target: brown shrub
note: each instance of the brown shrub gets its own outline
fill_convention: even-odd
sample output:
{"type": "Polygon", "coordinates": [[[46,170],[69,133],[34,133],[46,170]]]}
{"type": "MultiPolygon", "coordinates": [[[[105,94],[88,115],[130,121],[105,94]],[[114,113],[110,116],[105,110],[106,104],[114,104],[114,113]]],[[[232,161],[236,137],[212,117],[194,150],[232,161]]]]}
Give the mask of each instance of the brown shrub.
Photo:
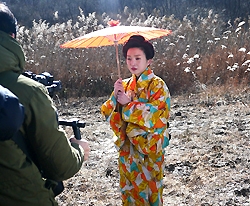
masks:
{"type": "MultiPolygon", "coordinates": [[[[156,27],[171,29],[173,32],[170,36],[152,40],[155,47],[156,53],[152,67],[155,73],[165,80],[172,94],[193,93],[202,91],[208,87],[229,84],[236,86],[241,85],[249,86],[250,80],[250,55],[249,30],[243,30],[240,25],[235,25],[227,28],[224,22],[219,19],[219,15],[209,11],[207,18],[199,18],[193,23],[185,17],[182,21],[176,20],[173,16],[167,17],[145,16],[141,19],[141,15],[135,16],[131,16],[121,23],[125,25],[158,26],[156,27]]],[[[106,14],[97,18],[94,13],[86,16],[81,12],[77,22],[68,21],[61,24],[50,25],[44,21],[33,22],[33,26],[30,30],[22,26],[19,30],[18,39],[23,46],[27,61],[26,70],[30,70],[36,73],[47,71],[54,75],[55,80],[61,80],[63,85],[63,89],[58,95],[67,98],[71,97],[90,96],[101,96],[110,94],[113,88],[113,84],[117,77],[117,68],[114,46],[88,49],[61,49],[60,45],[65,42],[90,32],[106,27],[107,21],[111,19],[106,14]]],[[[119,46],[121,67],[121,74],[123,78],[130,76],[125,64],[124,58],[121,55],[121,45],[119,46]]],[[[121,14],[117,19],[124,19],[121,14]]]]}

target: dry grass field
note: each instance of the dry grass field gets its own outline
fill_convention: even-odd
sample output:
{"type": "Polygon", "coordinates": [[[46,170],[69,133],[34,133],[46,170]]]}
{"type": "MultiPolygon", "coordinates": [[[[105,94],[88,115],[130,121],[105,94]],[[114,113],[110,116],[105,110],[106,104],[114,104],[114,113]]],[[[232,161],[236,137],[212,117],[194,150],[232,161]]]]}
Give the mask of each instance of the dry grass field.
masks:
{"type": "MultiPolygon", "coordinates": [[[[172,96],[172,101],[170,125],[170,129],[172,136],[170,143],[166,150],[166,161],[164,181],[164,205],[173,206],[220,206],[246,206],[250,205],[250,180],[249,176],[250,166],[250,93],[248,88],[231,92],[218,92],[217,88],[212,88],[198,94],[177,96],[172,96]]],[[[85,163],[80,171],[72,178],[64,182],[66,187],[64,192],[56,198],[60,205],[67,206],[89,205],[87,206],[110,206],[121,205],[119,189],[119,179],[117,167],[117,154],[112,139],[113,134],[109,127],[108,123],[104,121],[100,114],[100,106],[108,97],[90,98],[85,97],[78,100],[73,100],[66,102],[63,101],[57,104],[61,118],[70,119],[74,117],[87,123],[86,127],[82,130],[82,137],[89,140],[91,147],[91,152],[89,160],[85,163]]],[[[69,134],[72,132],[70,128],[65,128],[69,134]]]]}
{"type": "MultiPolygon", "coordinates": [[[[224,22],[220,19],[220,15],[210,10],[205,17],[198,16],[196,20],[191,20],[185,17],[181,21],[173,16],[159,16],[155,15],[145,16],[141,13],[134,14],[125,20],[121,21],[121,25],[132,26],[130,25],[155,27],[172,30],[172,34],[166,37],[152,40],[155,50],[155,55],[152,65],[154,72],[167,82],[169,88],[172,94],[177,95],[184,93],[194,93],[203,88],[209,86],[222,86],[227,83],[235,87],[250,84],[250,40],[249,42],[250,31],[246,26],[246,22],[240,19],[236,19],[235,22],[224,22]]],[[[63,88],[58,95],[62,98],[66,98],[86,96],[100,96],[109,95],[113,87],[113,83],[117,78],[117,69],[115,53],[115,48],[112,46],[96,48],[80,49],[61,49],[60,45],[79,36],[107,27],[107,22],[112,19],[106,14],[102,15],[102,19],[98,19],[94,13],[85,16],[81,11],[77,23],[70,20],[64,23],[52,25],[42,20],[33,22],[33,28],[20,27],[17,38],[23,46],[27,61],[25,69],[30,70],[38,74],[46,71],[54,75],[55,80],[61,80],[63,88]]],[[[121,75],[124,79],[129,76],[122,53],[122,45],[119,45],[119,56],[121,64],[121,75]]],[[[123,17],[117,16],[118,20],[123,17]]]]}

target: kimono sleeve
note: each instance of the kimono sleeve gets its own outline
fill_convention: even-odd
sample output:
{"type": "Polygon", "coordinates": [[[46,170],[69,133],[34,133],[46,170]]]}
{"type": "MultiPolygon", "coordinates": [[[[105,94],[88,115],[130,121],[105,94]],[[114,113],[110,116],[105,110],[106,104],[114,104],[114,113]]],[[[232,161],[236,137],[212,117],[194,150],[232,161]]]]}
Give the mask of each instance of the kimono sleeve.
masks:
{"type": "Polygon", "coordinates": [[[120,112],[116,111],[116,107],[118,106],[119,107],[117,102],[115,98],[113,92],[110,97],[101,107],[101,113],[110,124],[111,128],[113,131],[115,135],[115,144],[118,150],[121,148],[125,141],[126,136],[125,134],[125,130],[123,129],[125,125],[124,126],[125,122],[122,119],[120,112]]]}

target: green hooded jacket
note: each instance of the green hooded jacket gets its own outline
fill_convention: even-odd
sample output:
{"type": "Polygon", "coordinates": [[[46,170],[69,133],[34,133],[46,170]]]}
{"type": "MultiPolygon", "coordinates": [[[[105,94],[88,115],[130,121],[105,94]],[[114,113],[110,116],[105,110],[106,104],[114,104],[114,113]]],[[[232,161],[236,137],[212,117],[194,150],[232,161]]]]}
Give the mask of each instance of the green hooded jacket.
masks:
{"type": "MultiPolygon", "coordinates": [[[[25,117],[23,125],[20,129],[32,150],[33,157],[41,168],[45,176],[49,179],[60,181],[68,179],[78,172],[82,165],[84,154],[83,149],[76,144],[70,143],[64,132],[59,129],[57,119],[56,110],[45,86],[27,77],[20,74],[23,72],[25,61],[24,54],[20,45],[14,38],[0,30],[0,84],[13,92],[19,99],[25,109],[25,117]]],[[[0,205],[13,206],[44,206],[57,205],[52,190],[45,187],[45,181],[37,167],[12,140],[0,141],[0,205]]]]}

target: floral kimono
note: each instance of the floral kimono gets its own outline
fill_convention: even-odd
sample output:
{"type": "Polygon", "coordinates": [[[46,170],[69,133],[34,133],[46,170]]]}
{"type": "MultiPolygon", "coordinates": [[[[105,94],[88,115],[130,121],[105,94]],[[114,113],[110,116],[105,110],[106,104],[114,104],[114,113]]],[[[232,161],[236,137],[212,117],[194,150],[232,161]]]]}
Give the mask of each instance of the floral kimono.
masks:
{"type": "Polygon", "coordinates": [[[151,205],[155,206],[163,205],[162,195],[163,189],[164,149],[169,143],[169,136],[167,127],[168,123],[170,108],[170,96],[169,91],[164,81],[155,75],[151,69],[147,68],[141,75],[137,81],[134,73],[130,79],[123,80],[124,89],[127,95],[131,98],[131,102],[126,105],[120,105],[116,100],[113,93],[107,101],[101,106],[101,112],[109,123],[115,135],[115,144],[119,154],[120,189],[121,189],[123,205],[136,205],[140,206],[151,205]]]}

